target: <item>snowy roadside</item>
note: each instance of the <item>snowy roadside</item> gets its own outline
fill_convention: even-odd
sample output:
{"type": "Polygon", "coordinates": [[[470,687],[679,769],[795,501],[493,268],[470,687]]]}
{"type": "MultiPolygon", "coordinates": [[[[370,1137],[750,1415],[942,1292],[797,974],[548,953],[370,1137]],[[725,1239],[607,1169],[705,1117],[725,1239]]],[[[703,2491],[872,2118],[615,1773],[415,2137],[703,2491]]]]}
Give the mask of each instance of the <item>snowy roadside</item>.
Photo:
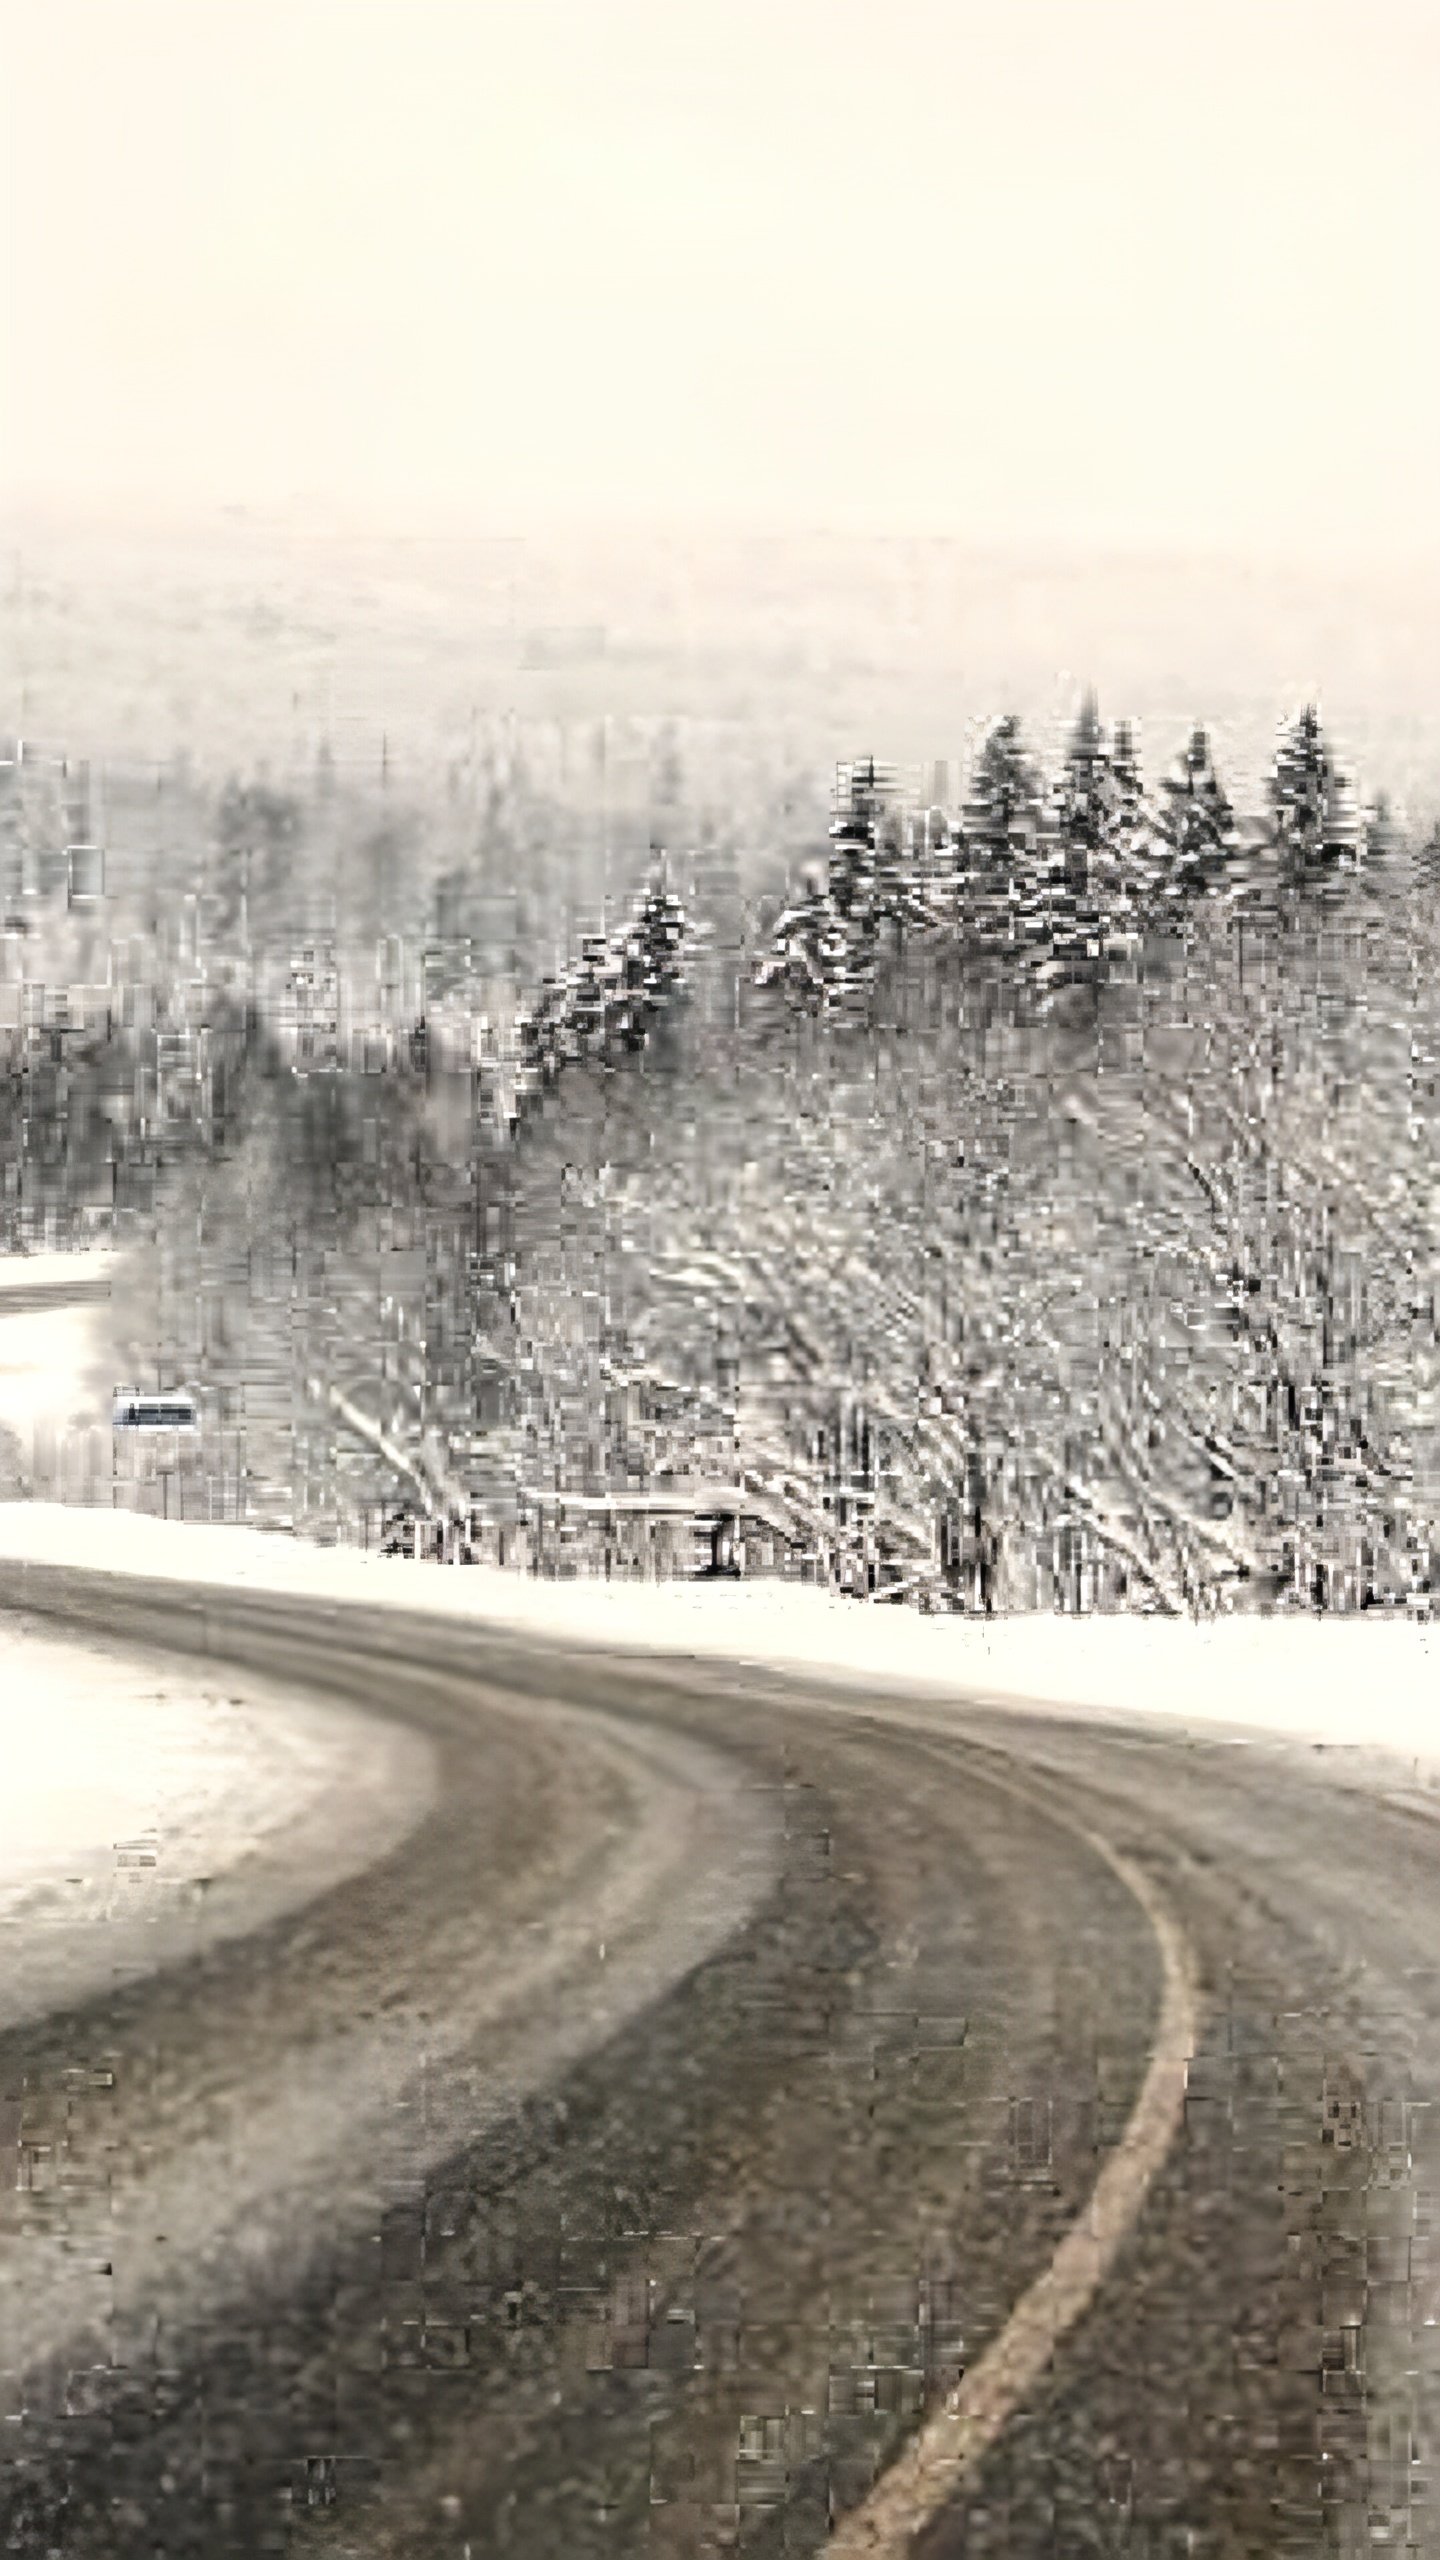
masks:
{"type": "Polygon", "coordinates": [[[0,1613],[0,2022],[62,1996],[74,1996],[267,1918],[384,1851],[412,1825],[431,1798],[431,1758],[421,1743],[357,1712],[290,1694],[245,1672],[112,1645],[88,1631],[70,1636],[22,1610],[0,1613]]]}
{"type": "Polygon", "coordinates": [[[1152,1618],[932,1618],[783,1584],[541,1582],[491,1568],[405,1562],[234,1527],[211,1527],[46,1505],[0,1504],[0,1571],[30,1561],[246,1590],[433,1613],[551,1639],[808,1673],[876,1693],[992,1701],[1023,1710],[1161,1722],[1213,1734],[1266,1736],[1397,1756],[1428,1781],[1440,1777],[1440,1630],[1426,1624],[1354,1617],[1187,1620],[1152,1618]]]}
{"type": "Polygon", "coordinates": [[[92,1424],[106,1412],[101,1352],[103,1308],[120,1258],[108,1249],[74,1253],[48,1252],[0,1255],[0,1433],[13,1435],[22,1468],[33,1467],[38,1435],[77,1423],[92,1424]]]}
{"type": "Polygon", "coordinates": [[[121,1257],[111,1248],[96,1248],[88,1250],[66,1251],[42,1250],[33,1252],[0,1254],[0,1308],[7,1292],[97,1290],[110,1284],[121,1257]]]}
{"type": "Polygon", "coordinates": [[[57,1303],[14,1310],[6,1303],[19,1293],[0,1289],[0,1424],[14,1432],[27,1450],[32,1446],[38,1429],[109,1419],[96,1382],[98,1332],[94,1305],[57,1303]]]}
{"type": "MultiPolygon", "coordinates": [[[[190,1658],[115,1648],[88,1630],[68,1636],[53,1622],[5,1612],[0,1630],[0,2024],[49,2000],[71,1996],[255,1924],[384,1852],[418,1819],[430,1797],[432,1768],[423,1744],[374,1720],[190,1658]]],[[[0,1426],[31,1465],[39,1435],[97,1419],[107,1409],[99,1350],[106,1299],[121,1257],[98,1250],[0,1255],[0,1426]]],[[[70,1510],[69,1545],[89,1557],[105,1515],[70,1510]]]]}

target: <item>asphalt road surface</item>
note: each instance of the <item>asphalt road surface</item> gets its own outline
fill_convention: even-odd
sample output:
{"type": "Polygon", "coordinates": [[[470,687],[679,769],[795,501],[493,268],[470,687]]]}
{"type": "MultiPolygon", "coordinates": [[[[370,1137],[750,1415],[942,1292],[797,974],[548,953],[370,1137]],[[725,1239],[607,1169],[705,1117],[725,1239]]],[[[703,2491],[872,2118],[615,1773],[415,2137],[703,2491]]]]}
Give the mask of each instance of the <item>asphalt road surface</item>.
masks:
{"type": "Polygon", "coordinates": [[[1148,1895],[1183,1939],[1200,2009],[1182,2117],[1091,2299],[1075,2310],[988,2444],[902,2537],[919,2554],[1248,2554],[1440,2549],[1433,2480],[1440,2275],[1440,1830],[1426,1795],[1335,1753],[833,1692],[768,1673],[554,1650],[418,1618],[30,1574],[26,1606],[89,1607],[112,1634],[212,1651],[393,1718],[433,1755],[436,1782],[398,1846],[276,1909],[165,1946],[157,1970],[11,2024],[0,2037],[0,2112],[18,2175],[0,2201],[0,2545],[21,2554],[521,2555],[807,2553],[864,2528],[886,2466],[1002,2343],[1089,2204],[1146,2087],[1168,1979],[1148,1895]]]}

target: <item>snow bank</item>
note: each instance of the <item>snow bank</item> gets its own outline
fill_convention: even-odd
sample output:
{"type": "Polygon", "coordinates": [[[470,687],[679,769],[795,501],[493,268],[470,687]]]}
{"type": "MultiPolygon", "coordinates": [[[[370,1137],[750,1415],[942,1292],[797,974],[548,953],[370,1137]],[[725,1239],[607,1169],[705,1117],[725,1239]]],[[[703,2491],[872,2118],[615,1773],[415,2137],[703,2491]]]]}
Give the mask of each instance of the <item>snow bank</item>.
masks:
{"type": "Polygon", "coordinates": [[[86,1290],[112,1279],[119,1260],[118,1254],[108,1247],[82,1251],[45,1251],[0,1254],[0,1305],[7,1290],[61,1290],[74,1287],[86,1290]]]}
{"type": "Polygon", "coordinates": [[[99,1387],[101,1326],[104,1313],[103,1289],[110,1282],[118,1258],[111,1252],[45,1253],[0,1256],[0,1425],[15,1432],[24,1451],[32,1452],[38,1427],[108,1419],[99,1387]],[[25,1304],[27,1292],[53,1296],[51,1304],[25,1304]],[[76,1291],[76,1303],[64,1304],[64,1292],[76,1291]]]}
{"type": "Polygon", "coordinates": [[[56,1306],[6,1314],[4,1293],[0,1290],[0,1422],[18,1433],[24,1443],[32,1440],[37,1426],[48,1421],[58,1426],[74,1421],[109,1420],[93,1386],[97,1360],[97,1308],[89,1306],[56,1306]]]}
{"type": "Polygon", "coordinates": [[[64,1925],[158,1916],[258,1852],[279,1832],[298,1834],[339,1794],[352,1792],[368,1758],[378,1782],[390,1782],[393,1753],[389,1735],[336,1707],[291,1699],[248,1676],[174,1657],[147,1657],[86,1635],[71,1639],[22,1612],[0,1617],[0,1923],[42,1914],[64,1925]]]}
{"type": "Polygon", "coordinates": [[[1440,1632],[1428,1625],[1366,1618],[1176,1621],[1160,1619],[933,1618],[781,1584],[546,1583],[496,1570],[383,1559],[243,1529],[184,1525],[128,1515],[0,1504],[0,1564],[24,1559],[265,1592],[306,1595],[433,1613],[570,1642],[753,1663],[882,1691],[1004,1702],[1010,1706],[1279,1735],[1310,1743],[1372,1747],[1440,1772],[1440,1632]]]}
{"type": "Polygon", "coordinates": [[[0,1800],[0,1912],[25,1897],[38,1882],[71,1884],[88,1904],[153,1899],[158,1878],[171,1889],[241,1854],[269,1822],[303,1808],[325,1782],[325,1755],[272,1725],[217,1676],[153,1667],[85,1640],[68,1641],[29,1621],[0,1620],[0,1751],[5,1777],[0,1800]]]}

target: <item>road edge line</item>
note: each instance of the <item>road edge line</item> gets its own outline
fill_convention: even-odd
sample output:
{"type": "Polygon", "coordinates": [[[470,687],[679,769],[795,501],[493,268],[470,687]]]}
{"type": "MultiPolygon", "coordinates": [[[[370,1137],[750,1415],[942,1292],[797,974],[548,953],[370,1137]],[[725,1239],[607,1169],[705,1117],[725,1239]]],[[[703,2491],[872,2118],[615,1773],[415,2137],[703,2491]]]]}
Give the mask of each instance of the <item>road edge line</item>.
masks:
{"type": "Polygon", "coordinates": [[[1164,1972],[1160,2013],[1147,2072],[1120,2141],[1106,2159],[1085,2206],[989,2347],[881,2476],[862,2504],[842,2520],[823,2548],[836,2560],[903,2560],[917,2535],[951,2499],[1047,2369],[1062,2340],[1087,2309],[1139,2216],[1152,2179],[1163,2165],[1183,2118],[1190,2063],[1196,2050],[1200,2006],[1196,1963],[1189,1943],[1167,1904],[1140,1866],[1091,1829],[1065,1817],[1067,1826],[1095,1852],[1139,1904],[1157,1940],[1164,1972]]]}

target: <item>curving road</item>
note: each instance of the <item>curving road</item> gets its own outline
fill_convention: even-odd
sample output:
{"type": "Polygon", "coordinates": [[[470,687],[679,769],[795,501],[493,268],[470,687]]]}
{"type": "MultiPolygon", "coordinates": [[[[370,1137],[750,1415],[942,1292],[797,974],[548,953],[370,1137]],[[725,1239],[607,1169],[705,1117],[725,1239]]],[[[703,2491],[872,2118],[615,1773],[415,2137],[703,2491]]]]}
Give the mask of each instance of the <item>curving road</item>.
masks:
{"type": "Polygon", "coordinates": [[[165,1950],[158,1970],[0,2033],[0,2108],[21,2174],[0,2208],[4,2548],[26,2554],[657,2554],[871,2552],[1245,2554],[1440,2548],[1431,2488],[1439,2333],[1440,1831],[1424,1795],[1295,1747],[836,1694],[768,1674],[553,1650],[429,1620],[29,1569],[0,1581],[0,1600],[99,1619],[110,1633],[210,1651],[384,1715],[432,1754],[436,1782],[377,1860],[165,1950]],[[1184,2105],[1098,2256],[1097,2177],[1119,2181],[1176,1999],[1177,1961],[1197,2011],[1184,2105]],[[1013,2349],[1076,2255],[1089,2269],[1037,2360],[1013,2349]],[[995,2422],[965,2435],[944,2408],[998,2374],[995,2422]],[[928,2417],[929,2460],[887,2470],[928,2417]]]}

